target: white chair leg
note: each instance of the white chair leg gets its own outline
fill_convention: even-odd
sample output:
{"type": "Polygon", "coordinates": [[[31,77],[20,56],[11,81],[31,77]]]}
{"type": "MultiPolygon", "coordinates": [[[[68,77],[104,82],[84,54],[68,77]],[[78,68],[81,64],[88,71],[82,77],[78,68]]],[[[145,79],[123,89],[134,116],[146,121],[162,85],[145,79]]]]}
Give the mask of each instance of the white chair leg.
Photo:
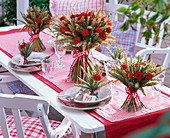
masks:
{"type": "Polygon", "coordinates": [[[75,125],[71,124],[71,127],[74,138],[80,138],[81,132],[75,125]]]}

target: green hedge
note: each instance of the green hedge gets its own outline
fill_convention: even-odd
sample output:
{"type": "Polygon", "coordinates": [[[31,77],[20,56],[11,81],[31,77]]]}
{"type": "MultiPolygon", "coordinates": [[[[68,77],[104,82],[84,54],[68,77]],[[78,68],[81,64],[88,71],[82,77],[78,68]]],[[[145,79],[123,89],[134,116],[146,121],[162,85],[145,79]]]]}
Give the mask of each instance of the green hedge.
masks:
{"type": "MultiPolygon", "coordinates": [[[[3,6],[1,2],[0,5],[0,6],[2,5],[4,9],[5,13],[4,17],[3,15],[3,19],[5,22],[9,22],[11,23],[16,24],[16,21],[13,20],[13,18],[16,18],[16,0],[6,0],[3,4],[3,6]]],[[[48,11],[49,9],[49,0],[35,0],[37,1],[33,0],[29,0],[29,6],[33,7],[35,5],[40,7],[41,9],[45,7],[46,7],[48,11]]]]}

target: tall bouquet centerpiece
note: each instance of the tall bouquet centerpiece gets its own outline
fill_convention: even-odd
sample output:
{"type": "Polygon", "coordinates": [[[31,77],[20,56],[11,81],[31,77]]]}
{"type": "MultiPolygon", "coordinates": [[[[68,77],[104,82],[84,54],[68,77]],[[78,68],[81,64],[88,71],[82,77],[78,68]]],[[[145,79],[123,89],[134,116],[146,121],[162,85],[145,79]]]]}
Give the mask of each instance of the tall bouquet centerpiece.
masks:
{"type": "Polygon", "coordinates": [[[67,43],[71,44],[63,47],[61,48],[66,49],[72,50],[72,55],[75,59],[72,64],[70,68],[69,75],[68,75],[71,80],[78,83],[79,81],[78,77],[85,79],[85,75],[83,71],[80,67],[83,66],[85,70],[86,70],[88,66],[90,67],[92,63],[88,56],[89,54],[89,50],[98,46],[101,44],[105,44],[105,45],[109,46],[108,42],[115,42],[114,37],[110,36],[112,30],[111,29],[112,26],[110,17],[108,19],[109,14],[108,13],[105,17],[101,12],[101,7],[98,12],[95,14],[94,10],[87,9],[87,11],[79,14],[74,14],[72,10],[70,12],[69,10],[70,16],[70,21],[63,12],[63,14],[62,18],[57,15],[58,19],[55,20],[59,23],[54,27],[54,33],[55,33],[57,37],[60,36],[64,37],[61,39],[56,39],[56,44],[63,43],[67,43]]]}
{"type": "Polygon", "coordinates": [[[143,87],[155,85],[157,84],[157,81],[161,81],[161,79],[154,79],[154,77],[158,75],[164,71],[163,67],[161,66],[157,67],[157,65],[151,61],[149,62],[143,61],[145,62],[143,62],[141,57],[138,57],[138,59],[134,58],[133,60],[131,56],[131,58],[130,61],[128,61],[126,53],[124,51],[124,62],[126,63],[123,63],[119,60],[118,59],[119,66],[114,65],[114,68],[109,72],[111,76],[115,78],[121,82],[126,86],[125,90],[128,95],[125,101],[121,107],[124,111],[125,108],[128,112],[133,111],[135,112],[142,109],[144,107],[145,107],[143,103],[141,101],[137,92],[139,89],[145,95],[146,95],[144,90],[143,87]]]}
{"type": "Polygon", "coordinates": [[[34,47],[33,50],[37,52],[44,51],[46,49],[44,45],[40,39],[39,37],[39,33],[46,28],[48,28],[52,25],[51,24],[50,22],[54,20],[54,17],[52,18],[45,9],[40,10],[40,8],[35,6],[33,7],[35,8],[29,7],[27,10],[28,13],[26,14],[21,13],[22,16],[25,21],[26,22],[19,20],[17,20],[25,24],[25,26],[20,30],[23,31],[27,29],[28,31],[29,36],[30,34],[30,42],[33,43],[34,47]]]}

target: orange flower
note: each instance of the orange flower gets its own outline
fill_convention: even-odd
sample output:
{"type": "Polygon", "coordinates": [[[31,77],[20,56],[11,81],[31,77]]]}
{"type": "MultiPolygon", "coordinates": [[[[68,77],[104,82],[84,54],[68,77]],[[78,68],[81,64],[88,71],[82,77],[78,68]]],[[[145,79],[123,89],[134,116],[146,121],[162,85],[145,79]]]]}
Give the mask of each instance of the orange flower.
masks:
{"type": "Polygon", "coordinates": [[[80,43],[81,39],[80,41],[80,37],[76,37],[75,39],[74,37],[74,43],[76,44],[80,43]]]}
{"type": "Polygon", "coordinates": [[[61,33],[65,34],[66,31],[69,31],[68,28],[64,27],[61,27],[60,30],[61,33]]]}
{"type": "Polygon", "coordinates": [[[85,36],[89,35],[89,31],[87,29],[83,29],[82,31],[82,35],[85,36]]]}
{"type": "Polygon", "coordinates": [[[100,81],[101,79],[101,75],[97,73],[93,76],[93,79],[96,81],[100,81]]]}
{"type": "Polygon", "coordinates": [[[35,20],[36,23],[40,24],[41,23],[41,19],[37,18],[35,20]]]}

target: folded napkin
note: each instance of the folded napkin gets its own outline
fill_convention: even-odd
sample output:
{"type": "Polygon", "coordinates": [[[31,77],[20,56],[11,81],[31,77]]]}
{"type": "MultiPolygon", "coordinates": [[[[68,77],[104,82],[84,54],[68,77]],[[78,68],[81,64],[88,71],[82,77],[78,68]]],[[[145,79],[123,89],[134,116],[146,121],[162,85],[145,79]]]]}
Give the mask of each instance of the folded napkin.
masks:
{"type": "Polygon", "coordinates": [[[25,67],[15,66],[15,69],[20,70],[36,70],[40,69],[40,66],[36,67],[38,66],[33,66],[25,67]]]}
{"type": "Polygon", "coordinates": [[[70,100],[60,97],[58,97],[58,99],[62,104],[72,107],[76,107],[81,108],[88,107],[86,105],[74,102],[75,101],[70,100]]]}

